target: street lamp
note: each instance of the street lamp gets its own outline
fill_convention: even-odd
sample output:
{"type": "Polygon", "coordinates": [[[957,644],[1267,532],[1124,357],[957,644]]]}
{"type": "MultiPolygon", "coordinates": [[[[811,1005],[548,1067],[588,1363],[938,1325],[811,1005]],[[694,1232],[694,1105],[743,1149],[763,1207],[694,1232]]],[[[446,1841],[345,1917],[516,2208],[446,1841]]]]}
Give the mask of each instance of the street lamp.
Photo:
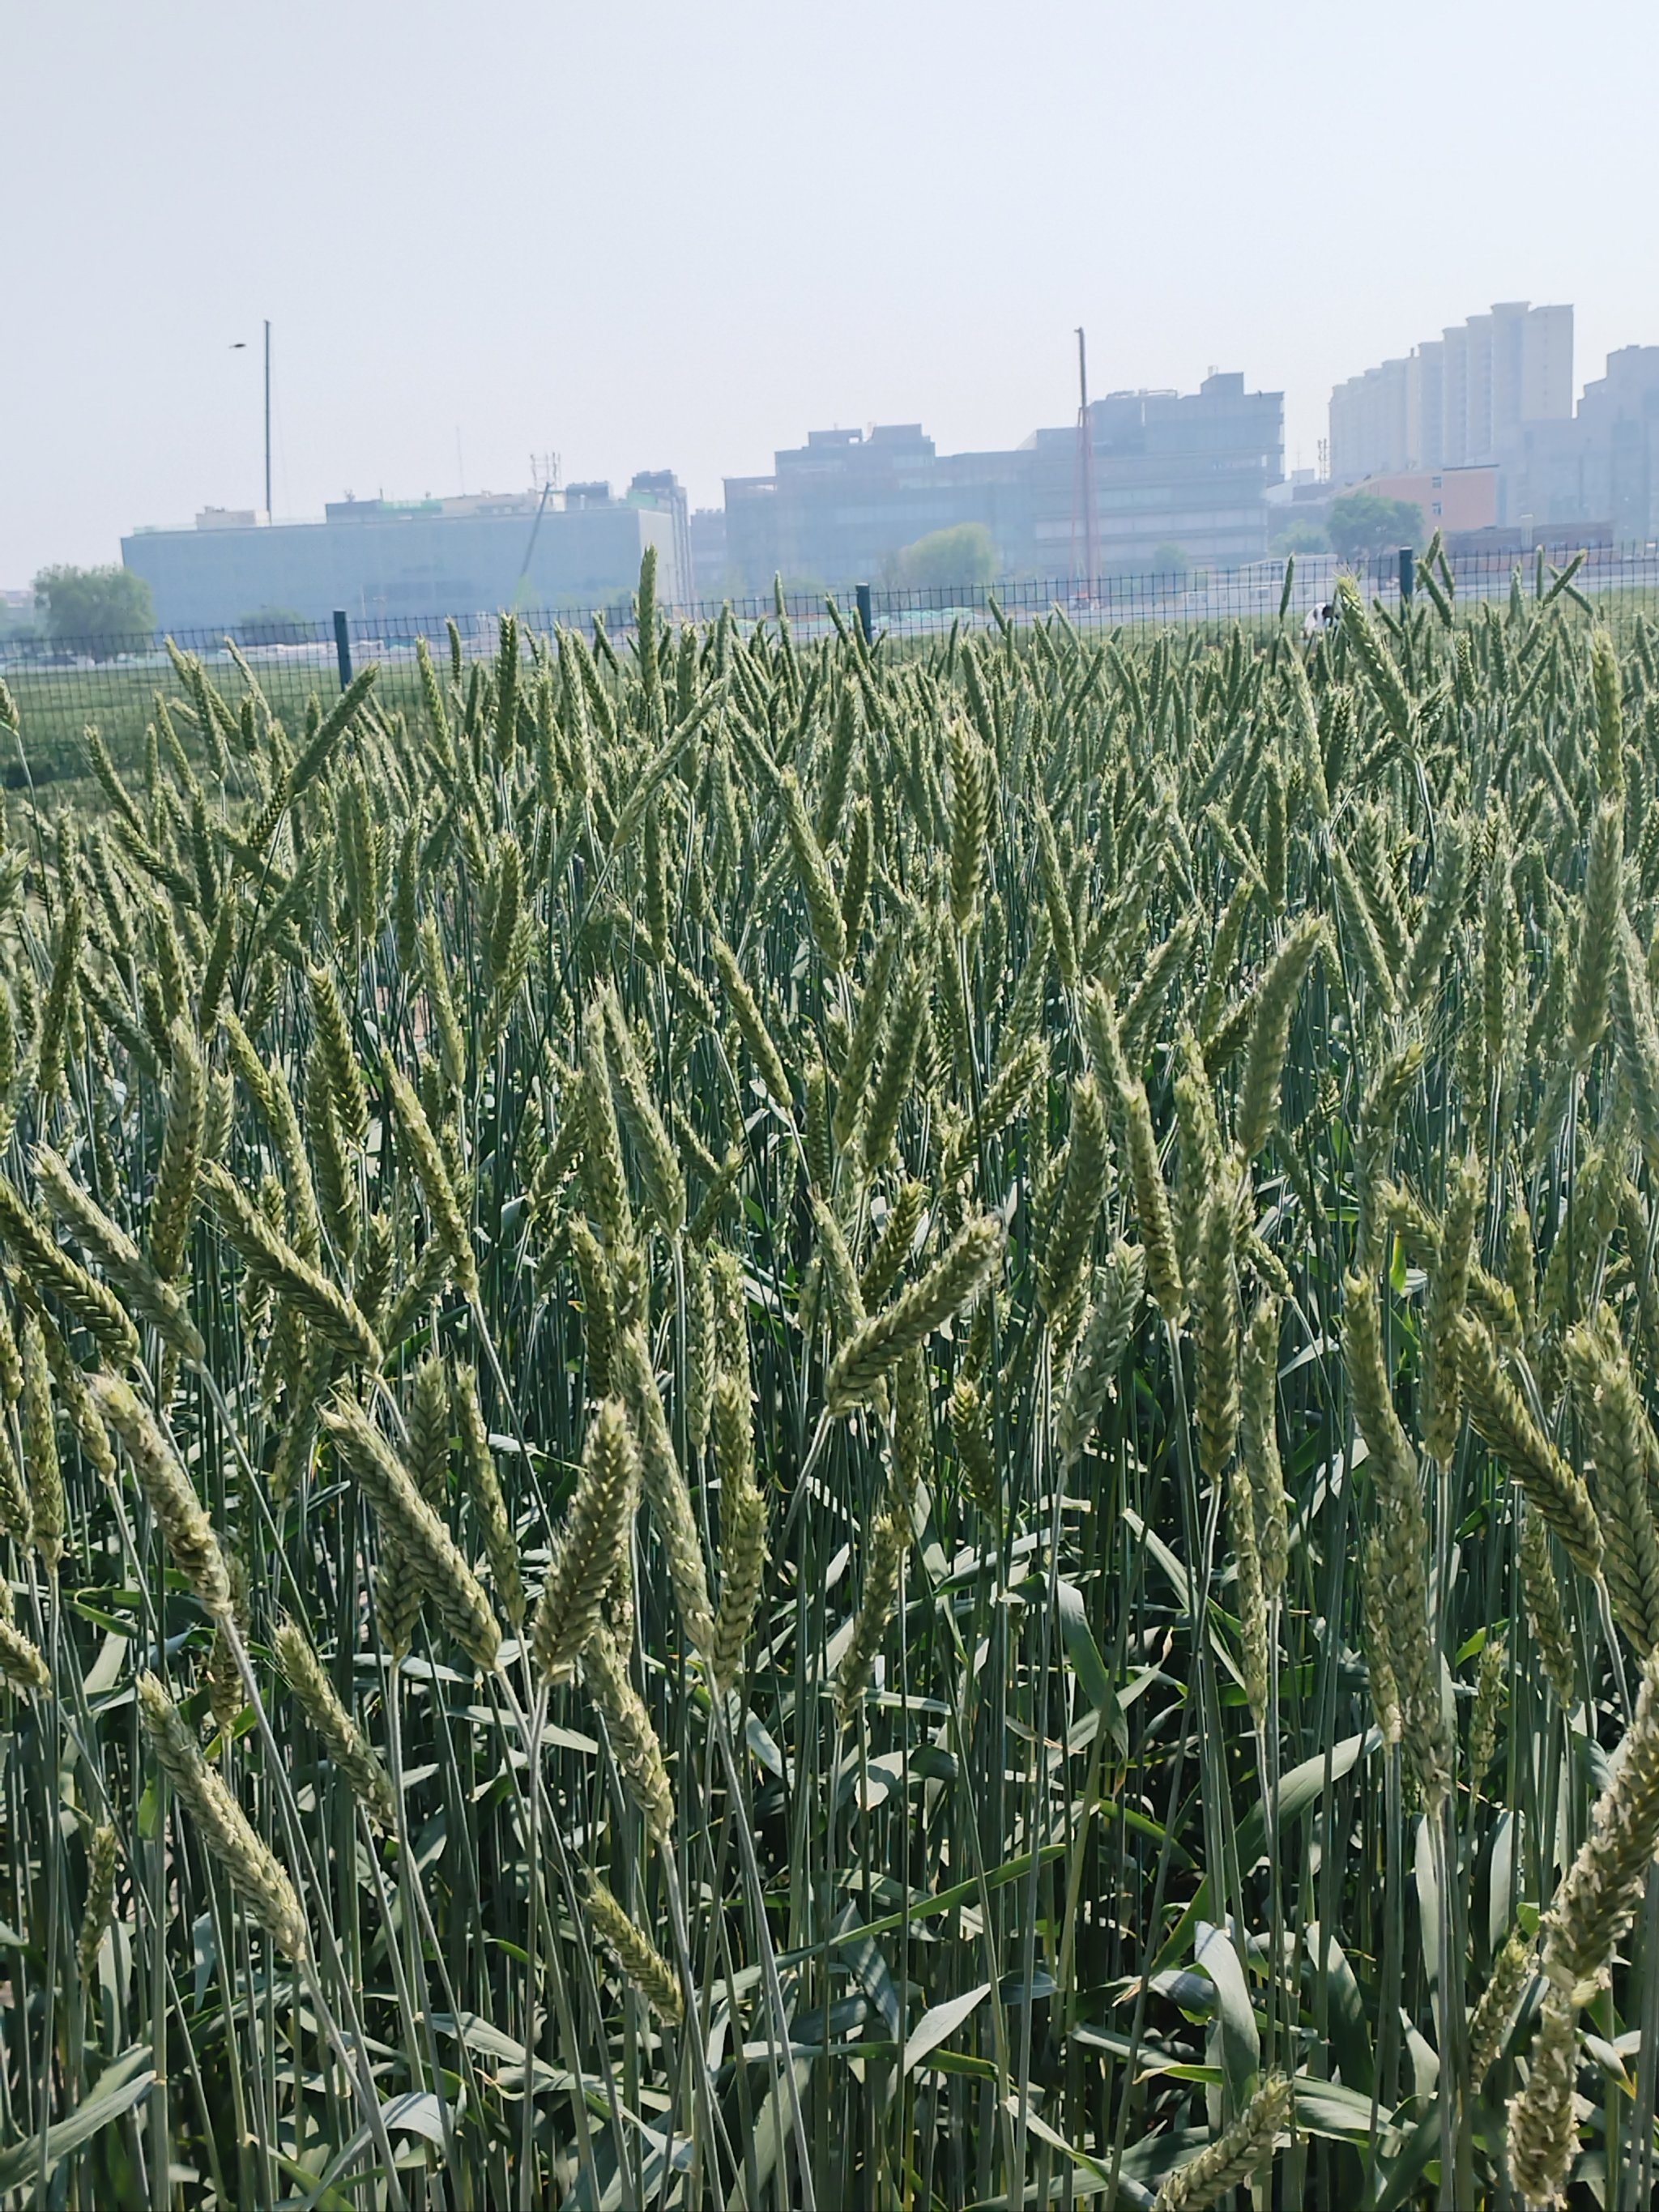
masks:
{"type": "MultiPolygon", "coordinates": [[[[271,520],[271,447],[270,418],[271,363],[270,352],[270,322],[267,318],[264,322],[264,510],[267,525],[271,520]]],[[[229,350],[246,349],[246,341],[232,342],[229,350]]]]}

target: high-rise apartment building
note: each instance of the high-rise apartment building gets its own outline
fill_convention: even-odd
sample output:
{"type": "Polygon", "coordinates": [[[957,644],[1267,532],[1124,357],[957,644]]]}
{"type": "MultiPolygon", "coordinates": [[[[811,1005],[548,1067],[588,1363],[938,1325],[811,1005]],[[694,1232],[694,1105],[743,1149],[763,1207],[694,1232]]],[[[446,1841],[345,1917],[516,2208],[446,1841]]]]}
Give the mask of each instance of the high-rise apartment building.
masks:
{"type": "Polygon", "coordinates": [[[1388,361],[1334,387],[1330,402],[1330,473],[1339,483],[1390,472],[1487,465],[1515,449],[1524,425],[1568,419],[1572,412],[1573,312],[1570,305],[1532,307],[1525,301],[1500,302],[1415,349],[1409,356],[1388,361]]]}
{"type": "Polygon", "coordinates": [[[1644,545],[1659,538],[1659,347],[1632,345],[1607,355],[1606,375],[1586,384],[1576,415],[1570,419],[1524,424],[1501,473],[1499,522],[1510,526],[1564,527],[1571,534],[1581,526],[1605,524],[1613,543],[1620,546],[1644,545]]]}

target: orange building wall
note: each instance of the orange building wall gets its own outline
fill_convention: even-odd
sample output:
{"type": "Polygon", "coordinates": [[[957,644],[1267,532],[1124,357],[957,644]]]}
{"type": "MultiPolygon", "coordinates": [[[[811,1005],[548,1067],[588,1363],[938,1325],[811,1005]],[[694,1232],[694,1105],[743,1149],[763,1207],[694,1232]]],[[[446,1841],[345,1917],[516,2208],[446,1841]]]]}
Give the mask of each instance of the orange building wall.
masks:
{"type": "Polygon", "coordinates": [[[1429,533],[1437,527],[1449,533],[1496,526],[1498,468],[1490,465],[1380,475],[1366,478],[1349,489],[1376,496],[1409,501],[1419,506],[1429,533]]]}

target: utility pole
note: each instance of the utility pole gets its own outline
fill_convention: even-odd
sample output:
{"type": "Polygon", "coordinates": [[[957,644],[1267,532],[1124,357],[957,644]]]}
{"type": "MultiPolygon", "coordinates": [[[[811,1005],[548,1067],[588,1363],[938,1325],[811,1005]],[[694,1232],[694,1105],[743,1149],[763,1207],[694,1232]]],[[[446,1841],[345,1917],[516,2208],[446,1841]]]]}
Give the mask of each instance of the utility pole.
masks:
{"type": "Polygon", "coordinates": [[[1076,465],[1074,477],[1072,562],[1073,590],[1079,583],[1079,541],[1080,533],[1083,557],[1081,582],[1085,599],[1093,601],[1099,564],[1097,512],[1096,504],[1092,434],[1089,414],[1085,338],[1083,326],[1077,326],[1079,392],[1076,465]]]}
{"type": "Polygon", "coordinates": [[[264,439],[265,511],[267,524],[271,521],[272,501],[271,453],[271,418],[270,404],[271,385],[270,322],[267,318],[264,322],[264,439]]]}

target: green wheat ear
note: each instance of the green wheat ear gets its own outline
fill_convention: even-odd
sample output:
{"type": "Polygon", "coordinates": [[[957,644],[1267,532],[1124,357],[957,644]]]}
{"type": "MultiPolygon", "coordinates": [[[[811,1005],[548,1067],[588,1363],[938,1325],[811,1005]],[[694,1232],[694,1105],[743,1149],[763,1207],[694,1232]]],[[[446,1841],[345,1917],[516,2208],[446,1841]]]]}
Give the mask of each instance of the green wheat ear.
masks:
{"type": "Polygon", "coordinates": [[[139,1675],[137,1688],[139,1718],[157,1759],[198,1830],[203,1843],[258,1923],[266,1929],[288,1956],[301,1960],[308,1950],[308,1936],[304,1915],[287,1872],[257,1833],[222,1779],[208,1768],[191,1730],[157,1677],[148,1671],[139,1675]]]}

